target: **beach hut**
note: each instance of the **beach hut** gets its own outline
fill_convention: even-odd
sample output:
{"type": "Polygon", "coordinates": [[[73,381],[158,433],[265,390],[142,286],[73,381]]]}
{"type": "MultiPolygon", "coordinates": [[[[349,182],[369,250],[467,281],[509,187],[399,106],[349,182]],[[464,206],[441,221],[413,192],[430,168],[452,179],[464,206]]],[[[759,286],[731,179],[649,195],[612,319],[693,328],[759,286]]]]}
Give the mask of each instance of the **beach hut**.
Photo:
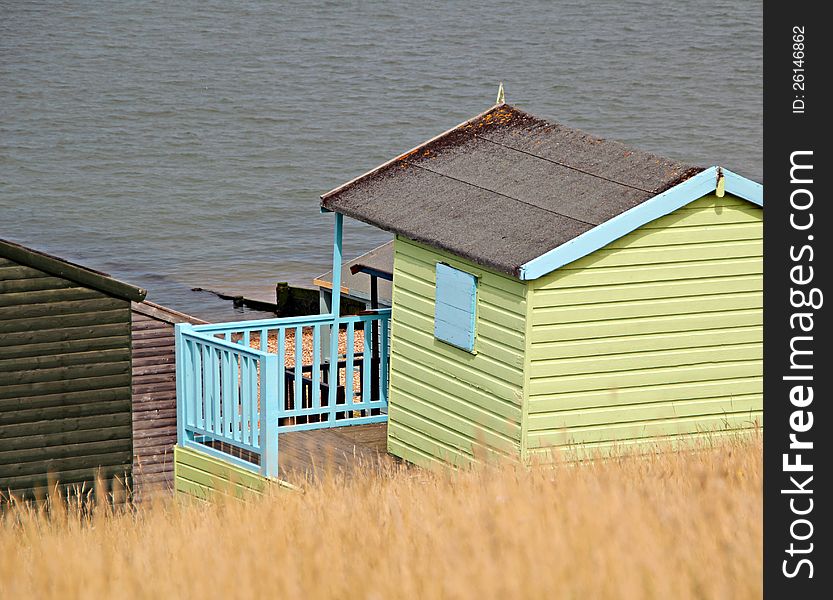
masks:
{"type": "Polygon", "coordinates": [[[700,168],[637,150],[500,104],[322,196],[321,209],[368,223],[395,234],[388,417],[388,451],[420,465],[468,463],[482,451],[530,459],[550,457],[552,449],[579,443],[584,451],[602,451],[662,439],[676,441],[752,428],[762,423],[762,186],[721,167],[700,168]]]}
{"type": "Polygon", "coordinates": [[[173,475],[173,447],[176,441],[176,405],[174,327],[178,323],[205,324],[197,318],[145,300],[146,291],[114,279],[105,274],[5,240],[0,240],[0,494],[30,497],[43,492],[50,481],[64,489],[77,486],[90,491],[97,476],[112,490],[114,480],[126,485],[134,502],[159,490],[171,491],[173,475]]]}
{"type": "Polygon", "coordinates": [[[21,497],[42,493],[51,480],[63,488],[78,485],[91,489],[97,476],[109,487],[116,481],[129,484],[132,463],[131,370],[131,301],[143,301],[146,292],[101,273],[8,241],[0,240],[0,492],[21,497]]]}

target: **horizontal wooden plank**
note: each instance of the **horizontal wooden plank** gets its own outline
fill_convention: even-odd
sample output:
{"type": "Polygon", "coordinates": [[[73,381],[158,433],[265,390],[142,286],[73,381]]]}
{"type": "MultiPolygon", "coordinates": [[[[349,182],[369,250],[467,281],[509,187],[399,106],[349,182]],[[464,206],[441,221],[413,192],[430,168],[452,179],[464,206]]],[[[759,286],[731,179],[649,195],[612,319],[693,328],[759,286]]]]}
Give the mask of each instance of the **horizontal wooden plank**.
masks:
{"type": "Polygon", "coordinates": [[[174,355],[175,349],[175,345],[173,341],[169,343],[145,345],[133,344],[133,354],[134,360],[151,359],[160,356],[174,355]]]}
{"type": "Polygon", "coordinates": [[[135,444],[137,440],[157,437],[161,437],[173,435],[176,435],[176,424],[162,427],[150,427],[146,429],[139,429],[133,430],[134,442],[135,444]]]}
{"type": "Polygon", "coordinates": [[[635,283],[674,282],[689,279],[700,279],[718,277],[744,276],[756,274],[760,275],[763,271],[761,257],[748,257],[725,260],[694,260],[672,264],[644,265],[637,269],[626,267],[613,267],[571,271],[557,270],[549,276],[533,282],[536,292],[540,289],[560,289],[566,287],[604,286],[635,283]]]}
{"type": "Polygon", "coordinates": [[[62,379],[40,383],[34,383],[0,387],[0,401],[6,399],[14,399],[24,397],[33,398],[37,396],[46,396],[90,390],[94,390],[129,386],[131,382],[131,376],[127,368],[117,375],[92,376],[72,380],[62,379]]]}
{"type": "Polygon", "coordinates": [[[763,424],[763,412],[744,412],[735,414],[725,414],[717,416],[696,416],[635,423],[617,424],[592,427],[572,428],[568,430],[554,430],[543,432],[530,432],[529,443],[531,448],[546,446],[559,446],[574,443],[590,443],[650,438],[711,431],[737,430],[763,424]]]}
{"type": "Polygon", "coordinates": [[[217,490],[225,484],[232,487],[260,491],[264,489],[268,482],[264,477],[194,450],[177,447],[175,452],[176,470],[176,478],[196,482],[217,490]]]}
{"type": "Polygon", "coordinates": [[[19,389],[22,394],[27,392],[26,385],[91,377],[98,377],[121,374],[130,372],[130,366],[129,355],[126,359],[119,355],[114,357],[113,362],[103,362],[76,364],[70,366],[50,368],[36,368],[32,370],[0,373],[0,396],[10,389],[19,389]]]}
{"type": "Polygon", "coordinates": [[[96,324],[79,327],[63,327],[55,329],[43,329],[3,334],[0,338],[0,349],[23,346],[34,344],[42,344],[57,343],[113,337],[125,337],[129,339],[130,330],[128,322],[123,321],[118,323],[96,324]]]}
{"type": "Polygon", "coordinates": [[[38,422],[4,426],[0,431],[0,440],[6,441],[15,439],[19,440],[21,447],[25,447],[29,442],[24,438],[55,433],[63,433],[102,428],[110,428],[131,425],[131,416],[129,412],[120,413],[42,421],[38,422]]]}
{"type": "Polygon", "coordinates": [[[23,476],[52,473],[59,474],[63,472],[89,467],[123,465],[128,471],[132,462],[132,453],[129,449],[124,451],[86,456],[72,456],[65,458],[61,458],[30,462],[6,464],[0,465],[0,481],[7,478],[12,479],[23,476]]]}
{"type": "Polygon", "coordinates": [[[415,449],[418,455],[431,457],[436,463],[421,461],[417,458],[416,463],[428,467],[441,464],[465,467],[472,464],[473,458],[471,454],[460,448],[444,443],[421,431],[414,428],[411,423],[407,423],[397,420],[390,420],[388,428],[389,448],[395,448],[399,444],[415,449]]]}
{"type": "Polygon", "coordinates": [[[761,394],[763,389],[762,375],[731,379],[722,379],[640,386],[636,386],[624,389],[594,390],[583,392],[569,392],[558,394],[529,396],[529,414],[569,410],[579,410],[664,401],[671,402],[695,398],[705,399],[755,394],[761,394]]]}
{"type": "Polygon", "coordinates": [[[136,331],[132,331],[132,339],[136,342],[150,340],[169,340],[174,339],[174,331],[167,329],[150,329],[152,330],[136,331]]]}
{"type": "Polygon", "coordinates": [[[134,377],[139,377],[147,375],[156,375],[171,374],[176,372],[175,364],[171,362],[162,362],[164,363],[144,366],[138,366],[134,364],[132,370],[134,377]]]}
{"type": "Polygon", "coordinates": [[[496,440],[486,434],[479,439],[463,435],[454,428],[449,428],[443,423],[433,421],[420,414],[410,411],[411,406],[405,407],[398,404],[391,412],[391,419],[395,419],[400,426],[405,426],[443,444],[446,448],[452,448],[462,454],[472,456],[488,447],[491,451],[507,456],[511,454],[513,450],[517,451],[519,447],[504,440],[496,440]],[[497,445],[485,445],[490,441],[496,441],[497,445]]]}
{"type": "Polygon", "coordinates": [[[176,408],[175,407],[144,411],[141,417],[134,419],[134,430],[145,428],[161,422],[175,422],[176,418],[176,408]]]}
{"type": "MultiPolygon", "coordinates": [[[[409,266],[405,268],[397,270],[397,278],[396,287],[403,289],[418,297],[435,298],[435,285],[433,279],[424,279],[425,275],[431,275],[431,266],[423,265],[417,270],[409,266]]],[[[481,301],[485,295],[488,300],[489,304],[514,314],[523,315],[526,309],[525,302],[525,296],[508,292],[502,289],[484,284],[478,284],[482,286],[481,301]]]]}
{"type": "Polygon", "coordinates": [[[108,350],[131,347],[129,337],[123,336],[113,336],[111,337],[101,337],[58,342],[22,344],[15,346],[0,347],[0,366],[6,361],[13,359],[24,359],[34,357],[46,357],[73,353],[108,350]]]}
{"type": "MultiPolygon", "coordinates": [[[[438,261],[444,262],[452,267],[466,271],[477,276],[482,284],[491,287],[499,288],[511,294],[522,297],[525,293],[525,284],[519,280],[488,270],[481,266],[447,253],[440,253],[436,250],[428,248],[398,235],[395,244],[396,260],[400,261],[396,266],[397,270],[403,269],[406,262],[410,265],[419,263],[433,269],[438,261]]],[[[423,277],[427,280],[433,281],[433,277],[423,277]]]]}
{"type": "Polygon", "coordinates": [[[160,411],[159,415],[152,419],[148,418],[139,420],[133,422],[133,429],[134,435],[138,435],[143,432],[152,430],[161,431],[166,431],[170,432],[172,427],[176,427],[176,410],[170,411],[160,411]]]}
{"type": "Polygon", "coordinates": [[[679,349],[661,349],[657,351],[641,352],[613,355],[603,355],[571,359],[565,358],[550,360],[539,360],[531,362],[528,373],[531,378],[559,378],[565,376],[588,374],[624,373],[633,370],[651,368],[661,368],[687,365],[710,364],[761,359],[763,355],[763,345],[759,342],[741,344],[731,344],[679,349]]]}
{"type": "Polygon", "coordinates": [[[670,264],[691,261],[694,255],[699,260],[721,260],[728,256],[737,258],[748,257],[761,257],[763,253],[762,238],[747,240],[688,243],[654,247],[632,247],[613,249],[602,249],[560,268],[563,272],[588,269],[643,266],[648,265],[670,264]]]}
{"type": "Polygon", "coordinates": [[[498,417],[491,412],[447,394],[442,394],[442,401],[434,401],[438,390],[433,390],[401,374],[398,378],[398,386],[391,391],[396,394],[396,408],[403,408],[422,416],[473,440],[481,440],[492,445],[509,448],[520,442],[521,423],[498,417]],[[432,398],[430,403],[420,398],[432,398]],[[420,390],[424,390],[425,394],[420,394],[420,390]]]}
{"type": "Polygon", "coordinates": [[[613,249],[647,247],[658,247],[686,243],[697,244],[707,242],[719,242],[749,240],[757,240],[762,238],[763,230],[761,221],[741,222],[743,223],[724,223],[717,227],[713,225],[695,225],[685,228],[685,235],[681,235],[679,230],[675,228],[641,228],[608,244],[604,249],[613,249]]]}
{"type": "Polygon", "coordinates": [[[123,478],[130,473],[132,467],[128,464],[120,464],[89,468],[83,468],[52,473],[49,478],[44,474],[35,474],[4,478],[0,478],[0,489],[10,489],[14,492],[40,486],[45,486],[53,475],[58,483],[69,484],[87,482],[86,489],[93,489],[95,481],[98,477],[106,481],[116,477],[123,478]]]}
{"type": "Polygon", "coordinates": [[[476,393],[485,393],[509,403],[520,403],[519,398],[522,394],[520,385],[515,385],[480,369],[476,369],[462,365],[455,365],[451,362],[433,358],[431,353],[409,343],[402,339],[395,339],[392,343],[392,352],[400,361],[397,366],[403,366],[407,363],[427,369],[442,375],[446,378],[460,381],[465,387],[469,394],[476,393]]]}
{"type": "Polygon", "coordinates": [[[110,298],[96,290],[83,287],[62,287],[64,288],[33,291],[16,292],[0,294],[0,315],[7,308],[66,302],[97,299],[105,299],[110,298]]]}
{"type": "Polygon", "coordinates": [[[176,396],[176,392],[175,387],[169,387],[160,391],[156,391],[145,394],[133,394],[133,403],[134,407],[141,407],[146,404],[165,403],[170,403],[175,404],[176,396]]]}
{"type": "Polygon", "coordinates": [[[0,320],[0,334],[17,333],[26,333],[41,330],[52,330],[66,328],[121,323],[128,323],[129,312],[126,306],[109,310],[99,310],[74,314],[48,314],[41,317],[0,320]]]}
{"type": "Polygon", "coordinates": [[[109,401],[95,401],[82,404],[64,405],[42,408],[26,408],[13,411],[6,411],[0,412],[0,426],[14,425],[42,421],[110,414],[126,412],[130,412],[132,403],[129,396],[125,398],[109,401]]]}
{"type": "MultiPolygon", "coordinates": [[[[159,381],[152,381],[146,382],[143,380],[135,380],[133,387],[134,393],[141,394],[151,393],[160,389],[159,383],[171,382],[175,381],[174,375],[170,375],[159,381]]],[[[156,379],[162,376],[145,376],[146,379],[156,379]]]]}
{"type": "Polygon", "coordinates": [[[759,412],[763,410],[763,394],[755,394],[735,397],[695,398],[676,401],[664,401],[569,411],[560,411],[548,413],[536,413],[530,416],[528,423],[529,432],[554,429],[570,429],[580,427],[609,425],[685,417],[704,416],[719,416],[725,414],[752,412],[759,412]]]}
{"type": "MultiPolygon", "coordinates": [[[[456,356],[457,350],[450,348],[438,340],[427,330],[423,328],[416,328],[408,322],[396,319],[392,328],[392,339],[402,339],[451,358],[456,356]]],[[[480,335],[476,343],[476,350],[478,357],[482,357],[489,362],[522,372],[524,361],[523,353],[516,349],[492,341],[480,335]]]]}
{"type": "Polygon", "coordinates": [[[654,351],[709,347],[724,344],[727,340],[741,344],[761,342],[763,338],[763,326],[752,326],[696,331],[683,331],[646,335],[635,334],[618,337],[531,344],[528,355],[531,361],[610,356],[654,351]]]}
{"type": "MultiPolygon", "coordinates": [[[[117,439],[58,446],[50,446],[0,452],[0,465],[8,465],[14,463],[20,463],[77,457],[91,457],[95,455],[127,452],[131,451],[131,439],[117,439]]],[[[2,467],[0,467],[0,477],[4,472],[2,467]]]]}
{"type": "Polygon", "coordinates": [[[134,452],[138,454],[146,452],[155,452],[160,448],[166,448],[175,445],[177,441],[177,433],[175,429],[172,431],[167,428],[158,428],[154,431],[149,429],[141,433],[158,433],[152,437],[146,436],[138,437],[134,437],[134,452]],[[158,435],[161,430],[162,434],[158,435]]]}
{"type": "Polygon", "coordinates": [[[0,307],[0,321],[9,320],[20,320],[38,318],[46,316],[53,317],[59,315],[94,313],[100,311],[123,309],[129,310],[127,301],[104,296],[90,299],[67,301],[57,301],[44,303],[8,306],[0,307]]]}
{"type": "Polygon", "coordinates": [[[621,319],[617,320],[542,326],[535,327],[532,332],[532,343],[562,342],[574,340],[588,340],[612,337],[618,338],[634,334],[648,335],[701,330],[713,330],[740,327],[761,326],[763,321],[762,309],[757,309],[704,313],[697,313],[685,315],[672,315],[634,319],[621,319]]]}
{"type": "Polygon", "coordinates": [[[157,330],[162,331],[168,331],[173,332],[175,328],[174,324],[160,321],[138,314],[134,311],[132,314],[131,319],[132,330],[136,332],[143,331],[157,330]]]}
{"type": "Polygon", "coordinates": [[[6,280],[0,279],[0,295],[34,291],[53,290],[65,288],[76,287],[76,283],[62,278],[46,275],[40,271],[38,277],[32,278],[12,279],[6,280]]]}
{"type": "Polygon", "coordinates": [[[133,401],[132,406],[134,418],[145,418],[140,415],[144,412],[168,408],[176,406],[175,393],[174,393],[172,398],[153,401],[149,401],[139,402],[133,401]]]}
{"type": "Polygon", "coordinates": [[[609,286],[605,285],[580,287],[576,288],[568,287],[557,289],[542,289],[533,295],[533,309],[575,306],[579,304],[595,304],[703,296],[758,291],[762,291],[762,278],[758,274],[724,277],[716,277],[676,281],[672,285],[667,282],[657,282],[637,283],[609,286]]]}
{"type": "Polygon", "coordinates": [[[716,379],[734,379],[760,376],[762,372],[762,360],[749,360],[703,365],[690,365],[653,369],[649,368],[618,373],[608,373],[570,376],[555,378],[534,378],[530,380],[529,395],[545,395],[569,392],[575,393],[584,391],[621,389],[631,387],[651,385],[663,385],[684,382],[706,381],[716,379]]]}
{"type": "Polygon", "coordinates": [[[466,382],[457,377],[442,370],[438,370],[415,361],[406,355],[400,354],[394,351],[392,358],[392,384],[399,385],[394,379],[400,372],[415,380],[421,381],[435,390],[441,390],[475,405],[512,420],[520,420],[520,412],[521,396],[520,391],[501,383],[497,385],[489,385],[489,381],[466,382]]]}
{"type": "Polygon", "coordinates": [[[26,279],[34,279],[51,277],[48,273],[26,266],[15,263],[0,266],[0,281],[10,281],[26,279]]]}
{"type": "Polygon", "coordinates": [[[105,402],[117,400],[129,400],[131,396],[129,386],[118,387],[93,390],[84,390],[71,392],[0,399],[0,420],[5,412],[13,412],[21,410],[41,409],[55,407],[73,406],[95,402],[105,402]]]}
{"type": "Polygon", "coordinates": [[[134,369],[135,374],[137,369],[156,367],[166,367],[175,364],[175,354],[172,350],[170,351],[160,352],[159,354],[150,357],[136,358],[134,352],[132,364],[134,369]]]}
{"type": "Polygon", "coordinates": [[[754,223],[759,225],[762,221],[763,208],[748,203],[727,207],[719,207],[723,210],[714,209],[706,210],[700,205],[690,205],[677,210],[670,214],[650,222],[641,227],[646,230],[653,229],[679,228],[684,227],[721,226],[744,223],[754,223]]]}
{"type": "Polygon", "coordinates": [[[755,309],[763,306],[763,291],[660,299],[592,304],[534,309],[532,316],[533,327],[574,323],[607,322],[619,319],[631,320],[641,318],[652,318],[675,315],[683,315],[755,309]]]}
{"type": "Polygon", "coordinates": [[[121,439],[130,440],[132,431],[129,419],[125,419],[123,423],[109,427],[100,427],[89,429],[82,429],[70,431],[62,431],[5,439],[0,438],[0,452],[29,448],[68,445],[80,443],[121,439]]]}
{"type": "Polygon", "coordinates": [[[466,374],[459,374],[460,377],[483,377],[501,380],[518,389],[523,386],[523,375],[522,365],[518,365],[516,360],[512,365],[495,359],[484,353],[478,352],[476,358],[465,358],[456,356],[456,349],[451,348],[431,335],[426,334],[403,323],[395,325],[390,347],[401,354],[406,354],[424,364],[431,366],[443,365],[446,370],[450,370],[449,366],[444,364],[448,361],[461,361],[460,369],[465,370],[466,374]]]}
{"type": "MultiPolygon", "coordinates": [[[[483,320],[478,319],[476,330],[477,338],[474,349],[479,350],[479,343],[480,339],[486,339],[495,344],[507,346],[518,351],[524,351],[524,332],[510,330],[499,325],[483,320]]],[[[404,323],[416,329],[428,331],[433,331],[433,314],[429,315],[412,309],[405,303],[401,302],[401,296],[398,291],[394,288],[393,301],[396,306],[393,322],[394,327],[399,323],[404,323]]]]}
{"type": "Polygon", "coordinates": [[[114,363],[130,360],[130,350],[125,338],[119,338],[120,344],[113,348],[55,354],[50,354],[4,359],[0,361],[0,385],[12,383],[24,383],[30,381],[43,381],[38,375],[42,371],[53,369],[85,365],[89,366],[101,363],[114,363]],[[4,372],[9,375],[5,379],[4,372]]]}

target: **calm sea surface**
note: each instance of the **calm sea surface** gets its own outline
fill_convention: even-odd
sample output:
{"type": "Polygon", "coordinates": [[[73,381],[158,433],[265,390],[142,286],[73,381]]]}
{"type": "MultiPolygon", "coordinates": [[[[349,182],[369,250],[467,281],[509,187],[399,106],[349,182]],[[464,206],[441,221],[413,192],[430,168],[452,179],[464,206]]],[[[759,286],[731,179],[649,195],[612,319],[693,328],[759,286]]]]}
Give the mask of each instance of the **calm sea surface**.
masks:
{"type": "MultiPolygon", "coordinates": [[[[499,81],[505,81],[507,100],[530,112],[697,165],[721,164],[761,182],[762,174],[762,82],[761,9],[759,1],[623,2],[619,0],[588,2],[302,2],[185,0],[178,2],[0,2],[0,236],[74,260],[149,289],[148,299],[215,320],[236,316],[228,304],[189,290],[194,286],[261,295],[280,279],[304,285],[329,267],[333,216],[318,214],[318,195],[492,105],[499,81]]],[[[345,253],[353,256],[388,239],[386,233],[350,221],[345,230],[345,253]]]]}

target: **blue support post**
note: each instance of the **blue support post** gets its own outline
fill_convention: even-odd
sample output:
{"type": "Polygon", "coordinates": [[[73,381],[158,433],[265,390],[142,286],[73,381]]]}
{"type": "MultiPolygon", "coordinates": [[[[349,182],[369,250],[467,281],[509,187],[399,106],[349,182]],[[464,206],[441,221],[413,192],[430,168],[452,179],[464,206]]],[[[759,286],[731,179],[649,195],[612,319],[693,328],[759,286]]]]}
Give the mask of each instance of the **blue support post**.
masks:
{"type": "MultiPolygon", "coordinates": [[[[343,217],[342,213],[335,213],[332,279],[332,290],[331,311],[333,316],[330,340],[330,358],[328,382],[329,386],[329,406],[332,410],[336,403],[338,380],[338,351],[341,285],[343,217]]],[[[332,412],[333,420],[335,415],[332,412]]]]}
{"type": "Polygon", "coordinates": [[[273,354],[268,354],[262,358],[262,367],[260,427],[261,474],[266,477],[278,477],[278,425],[279,393],[281,386],[279,379],[279,371],[282,367],[283,357],[273,354]]]}
{"type": "Polygon", "coordinates": [[[185,406],[186,400],[184,390],[184,374],[185,366],[183,361],[184,351],[184,341],[182,335],[183,329],[187,328],[187,324],[180,323],[175,325],[175,360],[176,382],[177,445],[183,446],[186,440],[185,427],[185,406]]]}

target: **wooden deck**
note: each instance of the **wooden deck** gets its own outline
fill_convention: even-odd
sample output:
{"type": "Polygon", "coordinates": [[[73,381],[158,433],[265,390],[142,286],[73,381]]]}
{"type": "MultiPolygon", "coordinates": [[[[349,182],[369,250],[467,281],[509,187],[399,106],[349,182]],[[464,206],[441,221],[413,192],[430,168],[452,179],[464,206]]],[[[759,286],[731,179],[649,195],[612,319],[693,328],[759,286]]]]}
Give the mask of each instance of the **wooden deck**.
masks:
{"type": "MultiPolygon", "coordinates": [[[[386,453],[387,422],[382,423],[346,426],[304,431],[279,433],[279,473],[282,480],[293,482],[314,479],[327,472],[339,472],[349,474],[357,470],[364,471],[398,459],[386,453]]],[[[259,456],[226,443],[217,441],[208,445],[216,449],[258,465],[261,461],[259,456]]]]}
{"type": "Polygon", "coordinates": [[[364,470],[379,465],[381,461],[394,460],[386,451],[387,422],[376,424],[357,425],[315,430],[280,433],[279,438],[279,470],[282,478],[289,481],[306,478],[313,478],[329,470],[333,470],[348,473],[357,468],[364,470]]]}

